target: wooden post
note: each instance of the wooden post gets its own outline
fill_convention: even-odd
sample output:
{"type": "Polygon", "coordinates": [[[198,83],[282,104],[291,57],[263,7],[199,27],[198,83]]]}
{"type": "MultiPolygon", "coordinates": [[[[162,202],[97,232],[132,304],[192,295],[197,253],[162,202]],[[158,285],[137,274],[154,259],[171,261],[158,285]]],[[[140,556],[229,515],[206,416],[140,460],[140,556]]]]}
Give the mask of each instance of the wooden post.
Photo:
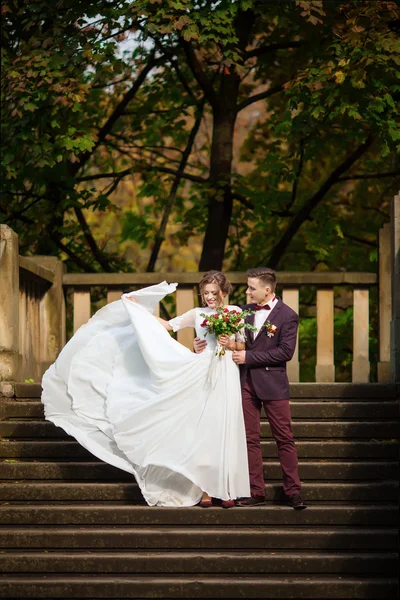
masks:
{"type": "Polygon", "coordinates": [[[18,236],[11,228],[6,225],[0,225],[0,381],[17,381],[19,376],[19,366],[20,362],[19,351],[19,257],[18,236]]]}
{"type": "Polygon", "coordinates": [[[379,383],[387,383],[391,381],[390,352],[390,325],[392,309],[391,286],[391,259],[390,236],[390,224],[385,224],[379,231],[379,282],[378,286],[379,300],[379,361],[377,367],[377,375],[379,383]]]}
{"type": "MultiPolygon", "coordinates": [[[[291,360],[287,364],[287,371],[288,377],[290,382],[299,382],[300,379],[299,374],[299,348],[298,344],[299,340],[299,336],[297,332],[297,339],[295,352],[291,360]]],[[[282,296],[283,302],[291,308],[299,315],[299,289],[284,289],[282,296]]]]}
{"type": "Polygon", "coordinates": [[[29,282],[22,277],[20,278],[19,293],[19,338],[20,360],[19,378],[23,380],[27,377],[32,378],[33,374],[32,372],[27,376],[27,372],[32,371],[32,366],[29,362],[30,358],[29,352],[28,335],[28,306],[29,282]]]}
{"type": "Polygon", "coordinates": [[[400,383],[400,193],[392,200],[391,211],[391,247],[392,279],[392,311],[390,343],[391,347],[390,356],[391,354],[391,369],[392,381],[396,383],[400,383]]]}
{"type": "MultiPolygon", "coordinates": [[[[176,312],[177,316],[181,315],[194,307],[194,303],[193,288],[188,289],[178,289],[176,293],[176,312]]],[[[182,344],[188,348],[193,351],[194,329],[192,328],[186,328],[177,331],[177,340],[182,344]]]]}
{"type": "Polygon", "coordinates": [[[53,283],[41,298],[40,305],[40,370],[42,375],[47,369],[56,359],[66,342],[66,310],[63,286],[63,276],[66,271],[65,265],[55,257],[45,257],[40,256],[32,258],[38,263],[53,271],[54,275],[54,279],[53,283]]]}
{"type": "Polygon", "coordinates": [[[118,289],[117,290],[113,289],[109,289],[107,292],[107,304],[120,300],[123,293],[123,291],[118,289]]]}
{"type": "Polygon", "coordinates": [[[335,382],[334,349],[334,293],[332,289],[321,289],[317,291],[317,357],[315,373],[316,377],[316,382],[335,382]]]}
{"type": "Polygon", "coordinates": [[[73,299],[73,325],[74,333],[84,324],[90,319],[91,315],[91,307],[90,290],[74,290],[73,299]]]}
{"type": "Polygon", "coordinates": [[[354,306],[353,329],[353,352],[352,375],[352,381],[359,383],[369,382],[370,369],[369,354],[369,289],[354,289],[354,306]]]}
{"type": "Polygon", "coordinates": [[[39,305],[41,295],[39,289],[40,283],[29,277],[20,277],[20,298],[19,303],[20,309],[19,332],[19,341],[20,361],[19,378],[22,382],[27,378],[32,378],[35,382],[39,382],[41,378],[40,365],[40,328],[39,305]]]}

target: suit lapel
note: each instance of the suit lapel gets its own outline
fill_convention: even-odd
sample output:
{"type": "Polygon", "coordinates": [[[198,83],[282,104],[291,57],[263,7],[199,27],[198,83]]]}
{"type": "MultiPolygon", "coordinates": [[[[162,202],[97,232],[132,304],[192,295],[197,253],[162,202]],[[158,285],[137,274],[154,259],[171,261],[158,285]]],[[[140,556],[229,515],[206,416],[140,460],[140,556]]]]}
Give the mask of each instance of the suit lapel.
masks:
{"type": "MultiPolygon", "coordinates": [[[[252,330],[248,329],[246,331],[245,329],[246,338],[247,336],[249,342],[254,343],[254,333],[252,330]]],[[[249,324],[254,326],[254,320],[255,316],[254,314],[245,318],[245,322],[249,324]]],[[[251,307],[250,310],[253,310],[251,307]]]]}
{"type": "MultiPolygon", "coordinates": [[[[271,311],[268,317],[264,320],[263,325],[268,321],[270,321],[273,325],[273,320],[277,315],[280,309],[282,308],[283,304],[282,300],[278,297],[278,301],[274,308],[271,311]]],[[[253,343],[258,343],[256,342],[263,338],[263,330],[261,329],[256,337],[257,338],[252,338],[253,343]]],[[[251,324],[254,324],[254,315],[252,317],[253,319],[253,323],[251,324]]],[[[267,335],[265,339],[269,339],[267,335]]]]}
{"type": "Polygon", "coordinates": [[[278,301],[274,308],[272,310],[267,318],[266,320],[265,318],[264,324],[268,319],[272,324],[274,318],[281,308],[282,308],[283,304],[282,300],[279,298],[278,297],[278,301]]]}
{"type": "MultiPolygon", "coordinates": [[[[269,315],[265,320],[263,324],[268,320],[272,323],[278,312],[282,308],[283,304],[282,300],[278,297],[278,302],[272,310],[269,315]]],[[[247,339],[247,343],[253,344],[257,342],[262,336],[262,331],[259,332],[256,338],[254,338],[254,331],[250,330],[245,331],[247,339]]],[[[254,326],[255,314],[245,317],[245,322],[249,324],[254,326]]],[[[248,306],[249,310],[254,310],[255,304],[248,306]]]]}

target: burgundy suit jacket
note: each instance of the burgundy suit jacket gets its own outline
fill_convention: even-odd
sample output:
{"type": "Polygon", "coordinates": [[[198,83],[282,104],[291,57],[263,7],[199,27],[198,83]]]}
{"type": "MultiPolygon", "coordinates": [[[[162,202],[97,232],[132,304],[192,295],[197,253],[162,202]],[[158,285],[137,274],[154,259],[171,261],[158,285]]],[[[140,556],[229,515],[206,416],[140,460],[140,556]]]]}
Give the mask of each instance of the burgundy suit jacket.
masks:
{"type": "MultiPolygon", "coordinates": [[[[298,324],[298,315],[278,297],[278,301],[267,320],[278,328],[273,336],[269,337],[264,326],[255,338],[251,330],[246,329],[246,363],[240,366],[241,383],[243,387],[249,372],[257,396],[263,400],[289,399],[289,383],[286,370],[286,364],[293,356],[296,347],[298,324]]],[[[246,317],[245,321],[254,325],[254,315],[246,317]]],[[[241,308],[253,310],[255,304],[248,304],[241,308]]]]}

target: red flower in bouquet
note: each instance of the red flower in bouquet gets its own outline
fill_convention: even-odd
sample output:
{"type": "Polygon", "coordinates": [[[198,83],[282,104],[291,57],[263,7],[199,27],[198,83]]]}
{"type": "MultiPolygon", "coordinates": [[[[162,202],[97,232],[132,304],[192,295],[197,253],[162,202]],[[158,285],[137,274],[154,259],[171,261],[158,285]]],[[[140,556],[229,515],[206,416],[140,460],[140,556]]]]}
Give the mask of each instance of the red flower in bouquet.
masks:
{"type": "MultiPolygon", "coordinates": [[[[231,336],[232,334],[241,333],[245,336],[245,329],[257,330],[254,326],[244,322],[244,317],[254,314],[254,311],[247,310],[239,311],[226,308],[217,308],[215,313],[210,315],[203,313],[199,314],[204,317],[201,327],[207,328],[205,336],[209,333],[213,334],[217,339],[222,335],[226,335],[231,336]]],[[[216,352],[220,356],[225,354],[225,348],[218,346],[216,352]]]]}

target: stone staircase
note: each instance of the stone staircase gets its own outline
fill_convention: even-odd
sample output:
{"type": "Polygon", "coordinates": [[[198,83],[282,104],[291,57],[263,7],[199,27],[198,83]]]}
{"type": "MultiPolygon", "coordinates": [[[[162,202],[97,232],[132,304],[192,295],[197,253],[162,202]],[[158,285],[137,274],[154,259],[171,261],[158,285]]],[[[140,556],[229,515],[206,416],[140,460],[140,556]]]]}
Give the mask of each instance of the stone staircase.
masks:
{"type": "Polygon", "coordinates": [[[250,508],[159,508],[146,506],[131,476],[97,460],[62,431],[43,419],[39,385],[15,384],[0,401],[0,598],[82,598],[124,599],[131,598],[237,598],[341,600],[372,599],[397,600],[398,552],[399,407],[395,385],[363,384],[295,384],[291,386],[293,426],[298,450],[303,491],[310,508],[300,512],[275,504],[281,488],[281,471],[267,421],[262,424],[267,506],[250,508]]]}

